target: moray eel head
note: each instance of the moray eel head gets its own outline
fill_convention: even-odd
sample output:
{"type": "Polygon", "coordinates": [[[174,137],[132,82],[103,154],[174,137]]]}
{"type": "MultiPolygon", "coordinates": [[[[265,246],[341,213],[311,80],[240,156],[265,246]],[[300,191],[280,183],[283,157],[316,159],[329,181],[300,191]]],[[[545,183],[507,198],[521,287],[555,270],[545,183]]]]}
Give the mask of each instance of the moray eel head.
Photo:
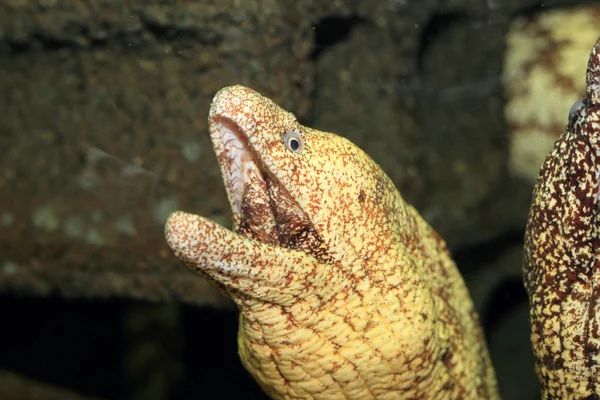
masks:
{"type": "Polygon", "coordinates": [[[183,262],[217,286],[236,303],[241,313],[237,344],[243,364],[272,399],[371,399],[379,398],[466,399],[496,398],[497,393],[492,369],[472,305],[463,282],[442,241],[411,206],[406,204],[386,174],[361,150],[343,137],[302,126],[293,115],[258,93],[241,85],[224,88],[214,98],[209,114],[209,130],[233,213],[233,231],[198,216],[177,211],[169,217],[165,230],[168,245],[183,262]]]}
{"type": "Polygon", "coordinates": [[[209,114],[209,129],[233,214],[234,232],[228,232],[203,218],[177,212],[171,216],[166,227],[167,240],[178,256],[225,291],[236,301],[248,301],[252,298],[259,301],[290,302],[296,295],[317,294],[321,297],[331,296],[343,288],[335,287],[342,274],[352,275],[356,281],[369,272],[365,267],[386,253],[381,249],[389,248],[392,242],[389,232],[397,231],[405,211],[397,206],[397,191],[380,169],[363,151],[342,137],[301,126],[293,115],[251,89],[241,86],[223,88],[214,98],[209,114]],[[264,260],[265,256],[279,259],[283,254],[300,262],[285,263],[264,260]],[[229,249],[240,248],[237,253],[224,258],[224,239],[229,249]],[[290,290],[290,283],[302,280],[303,289],[290,290]],[[354,259],[354,265],[339,264],[346,259],[354,259]],[[195,233],[192,241],[188,230],[191,225],[195,233]],[[255,252],[261,260],[248,260],[255,252]],[[247,257],[242,263],[236,255],[247,257]],[[305,290],[310,284],[311,292],[305,290]]]}

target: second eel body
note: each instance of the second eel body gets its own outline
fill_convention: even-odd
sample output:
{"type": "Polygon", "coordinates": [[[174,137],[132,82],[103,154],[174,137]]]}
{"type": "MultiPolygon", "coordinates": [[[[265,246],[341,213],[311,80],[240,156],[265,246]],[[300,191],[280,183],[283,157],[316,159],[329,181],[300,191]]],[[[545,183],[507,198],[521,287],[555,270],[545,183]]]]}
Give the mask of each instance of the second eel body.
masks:
{"type": "Polygon", "coordinates": [[[524,280],[530,301],[530,316],[533,348],[544,399],[600,399],[600,258],[600,214],[599,210],[600,188],[600,38],[592,49],[587,68],[587,97],[575,103],[571,110],[565,132],[557,141],[542,167],[534,193],[525,238],[524,280]]]}
{"type": "Polygon", "coordinates": [[[234,85],[223,89],[215,96],[209,115],[210,132],[233,212],[234,230],[228,230],[200,216],[179,212],[173,214],[166,224],[166,238],[174,253],[191,268],[216,285],[237,304],[240,314],[238,342],[241,361],[261,386],[273,399],[498,399],[495,377],[478,320],[464,283],[444,243],[413,207],[405,203],[397,189],[378,165],[351,142],[336,135],[301,126],[293,115],[249,88],[234,85]]]}

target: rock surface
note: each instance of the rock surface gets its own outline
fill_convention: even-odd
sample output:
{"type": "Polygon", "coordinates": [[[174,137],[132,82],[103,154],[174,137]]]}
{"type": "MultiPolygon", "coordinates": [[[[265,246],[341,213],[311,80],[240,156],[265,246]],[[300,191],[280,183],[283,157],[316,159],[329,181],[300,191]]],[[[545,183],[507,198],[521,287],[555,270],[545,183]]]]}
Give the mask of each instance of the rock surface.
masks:
{"type": "Polygon", "coordinates": [[[150,6],[143,2],[92,1],[84,3],[23,0],[0,4],[1,107],[5,112],[0,124],[4,152],[0,186],[0,245],[3,255],[0,289],[5,291],[92,297],[122,296],[149,299],[180,298],[186,301],[218,303],[218,295],[200,280],[195,280],[169,256],[162,238],[162,226],[169,212],[177,208],[213,216],[216,221],[229,225],[229,208],[206,130],[206,114],[213,94],[226,84],[241,83],[259,90],[313,126],[347,136],[365,149],[391,176],[405,195],[453,247],[464,247],[523,225],[528,196],[527,190],[516,190],[506,171],[506,146],[499,78],[506,18],[515,6],[483,7],[451,2],[444,8],[433,2],[410,4],[399,1],[380,2],[374,7],[368,2],[241,2],[157,2],[150,6]]]}

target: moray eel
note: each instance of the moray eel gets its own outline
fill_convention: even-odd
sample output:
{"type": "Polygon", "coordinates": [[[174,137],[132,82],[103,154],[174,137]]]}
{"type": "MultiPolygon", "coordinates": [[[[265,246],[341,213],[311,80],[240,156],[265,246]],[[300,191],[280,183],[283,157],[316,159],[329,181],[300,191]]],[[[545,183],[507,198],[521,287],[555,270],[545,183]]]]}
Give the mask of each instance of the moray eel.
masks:
{"type": "Polygon", "coordinates": [[[223,88],[213,100],[209,115],[209,130],[233,213],[233,232],[199,216],[176,211],[169,218],[165,228],[168,245],[185,264],[210,281],[235,302],[240,311],[238,343],[241,362],[269,396],[278,399],[497,399],[497,386],[478,319],[464,283],[443,242],[411,205],[406,204],[389,178],[373,160],[347,139],[300,125],[295,116],[249,88],[236,86],[223,88]]]}
{"type": "Polygon", "coordinates": [[[531,334],[538,376],[540,380],[544,399],[600,399],[600,290],[600,235],[599,207],[600,185],[600,38],[592,49],[587,69],[586,98],[575,103],[570,112],[568,124],[543,165],[535,188],[525,236],[524,281],[530,302],[531,334]]]}

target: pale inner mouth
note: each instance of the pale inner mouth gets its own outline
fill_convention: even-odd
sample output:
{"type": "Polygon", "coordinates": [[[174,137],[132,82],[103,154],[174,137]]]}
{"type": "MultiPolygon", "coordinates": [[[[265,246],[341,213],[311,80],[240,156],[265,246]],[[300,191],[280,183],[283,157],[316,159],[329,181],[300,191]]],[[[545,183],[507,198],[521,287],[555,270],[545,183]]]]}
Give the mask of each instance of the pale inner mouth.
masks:
{"type": "Polygon", "coordinates": [[[261,172],[249,147],[247,139],[240,131],[238,126],[228,120],[222,119],[217,126],[217,131],[221,134],[220,139],[223,149],[217,154],[221,167],[226,169],[226,177],[229,190],[231,205],[234,213],[239,215],[241,211],[245,185],[250,181],[251,175],[261,172]]]}
{"type": "Polygon", "coordinates": [[[235,231],[241,234],[266,243],[279,244],[275,212],[271,209],[272,204],[269,193],[269,186],[270,180],[266,169],[251,147],[246,136],[241,131],[238,125],[227,119],[221,117],[214,126],[211,133],[216,144],[217,155],[227,189],[232,209],[235,231]]]}
{"type": "Polygon", "coordinates": [[[221,117],[212,121],[211,134],[232,208],[235,232],[262,242],[289,248],[307,251],[318,256],[324,255],[323,241],[314,228],[309,218],[299,205],[264,164],[249,142],[247,135],[242,132],[239,126],[229,119],[221,117]]]}

